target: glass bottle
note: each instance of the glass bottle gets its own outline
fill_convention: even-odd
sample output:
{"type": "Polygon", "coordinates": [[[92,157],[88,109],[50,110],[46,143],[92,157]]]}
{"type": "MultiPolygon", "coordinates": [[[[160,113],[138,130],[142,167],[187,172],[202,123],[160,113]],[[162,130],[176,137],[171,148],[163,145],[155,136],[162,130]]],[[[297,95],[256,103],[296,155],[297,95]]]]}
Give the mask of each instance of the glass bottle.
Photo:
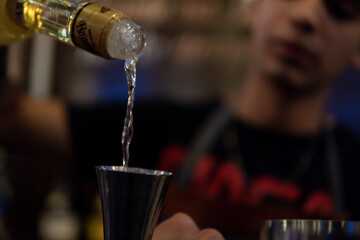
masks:
{"type": "Polygon", "coordinates": [[[125,59],[130,59],[138,57],[142,52],[145,45],[145,33],[143,28],[130,20],[128,16],[120,12],[91,2],[71,0],[0,0],[0,45],[5,45],[25,38],[36,32],[49,35],[61,41],[86,50],[93,53],[106,58],[125,59]]]}

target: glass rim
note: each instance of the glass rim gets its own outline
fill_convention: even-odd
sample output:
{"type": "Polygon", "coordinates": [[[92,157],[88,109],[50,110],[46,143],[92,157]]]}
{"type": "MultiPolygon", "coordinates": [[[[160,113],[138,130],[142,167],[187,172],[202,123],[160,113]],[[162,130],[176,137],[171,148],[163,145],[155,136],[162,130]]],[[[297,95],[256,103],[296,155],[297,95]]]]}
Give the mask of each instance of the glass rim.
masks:
{"type": "Polygon", "coordinates": [[[126,167],[114,165],[104,165],[100,166],[96,166],[95,168],[98,170],[102,171],[121,172],[126,173],[141,174],[157,176],[171,176],[174,174],[173,173],[165,171],[148,169],[142,168],[130,167],[126,167]]]}

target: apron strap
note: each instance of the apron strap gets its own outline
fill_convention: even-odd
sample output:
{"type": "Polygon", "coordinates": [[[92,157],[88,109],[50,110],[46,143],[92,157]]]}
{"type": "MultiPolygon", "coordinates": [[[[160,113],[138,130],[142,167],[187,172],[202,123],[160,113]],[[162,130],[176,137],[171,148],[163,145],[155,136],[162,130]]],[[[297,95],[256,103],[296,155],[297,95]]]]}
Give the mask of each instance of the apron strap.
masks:
{"type": "Polygon", "coordinates": [[[343,181],[341,161],[336,141],[333,130],[328,130],[325,139],[325,144],[326,158],[328,160],[324,163],[328,166],[325,166],[328,172],[328,178],[334,199],[335,211],[344,211],[343,181]]]}
{"type": "Polygon", "coordinates": [[[187,185],[191,179],[191,175],[199,159],[204,152],[209,149],[216,139],[218,135],[225,127],[231,118],[231,114],[230,110],[227,105],[223,105],[219,107],[221,108],[215,110],[215,111],[205,123],[193,140],[190,145],[191,147],[187,156],[184,164],[181,168],[177,176],[177,181],[183,185],[187,185]]]}

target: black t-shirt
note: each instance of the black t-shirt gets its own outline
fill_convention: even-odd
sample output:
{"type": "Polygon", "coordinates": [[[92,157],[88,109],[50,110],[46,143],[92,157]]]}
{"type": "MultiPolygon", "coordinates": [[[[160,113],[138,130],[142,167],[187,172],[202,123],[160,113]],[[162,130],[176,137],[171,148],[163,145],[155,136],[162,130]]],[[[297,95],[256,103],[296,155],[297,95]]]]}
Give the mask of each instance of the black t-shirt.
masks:
{"type": "MultiPolygon", "coordinates": [[[[176,104],[168,101],[148,102],[136,102],[134,109],[134,134],[130,149],[130,166],[165,170],[174,172],[175,181],[182,181],[192,188],[212,197],[224,198],[233,203],[239,202],[248,204],[253,207],[269,204],[273,206],[283,206],[289,208],[294,208],[307,214],[318,213],[330,214],[337,210],[345,211],[350,214],[352,219],[360,220],[360,194],[356,187],[360,177],[360,138],[341,126],[337,126],[332,130],[325,130],[313,135],[290,135],[255,127],[230,116],[222,118],[223,111],[221,105],[215,102],[204,104],[176,104]],[[195,163],[186,165],[190,159],[195,159],[195,163]]],[[[81,178],[95,178],[94,165],[122,165],[122,153],[121,136],[126,107],[121,104],[107,104],[88,107],[70,106],[69,111],[70,126],[76,152],[81,168],[78,175],[81,178]]]]}

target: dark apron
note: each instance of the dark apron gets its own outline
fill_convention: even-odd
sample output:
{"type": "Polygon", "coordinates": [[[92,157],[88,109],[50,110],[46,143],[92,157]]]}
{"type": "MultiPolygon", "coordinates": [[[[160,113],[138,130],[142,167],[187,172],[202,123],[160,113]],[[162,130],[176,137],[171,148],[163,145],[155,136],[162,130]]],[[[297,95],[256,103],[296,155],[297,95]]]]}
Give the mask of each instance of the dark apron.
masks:
{"type": "MultiPolygon", "coordinates": [[[[212,146],[221,133],[230,121],[232,116],[230,110],[227,106],[223,105],[213,113],[211,117],[206,122],[194,138],[190,145],[190,151],[182,167],[178,173],[176,180],[179,184],[188,185],[191,179],[191,176],[196,165],[203,153],[212,146]]],[[[343,182],[341,164],[337,143],[332,129],[327,129],[323,132],[325,140],[325,168],[327,172],[329,186],[333,196],[335,211],[340,212],[344,211],[343,186],[343,182]]]]}

